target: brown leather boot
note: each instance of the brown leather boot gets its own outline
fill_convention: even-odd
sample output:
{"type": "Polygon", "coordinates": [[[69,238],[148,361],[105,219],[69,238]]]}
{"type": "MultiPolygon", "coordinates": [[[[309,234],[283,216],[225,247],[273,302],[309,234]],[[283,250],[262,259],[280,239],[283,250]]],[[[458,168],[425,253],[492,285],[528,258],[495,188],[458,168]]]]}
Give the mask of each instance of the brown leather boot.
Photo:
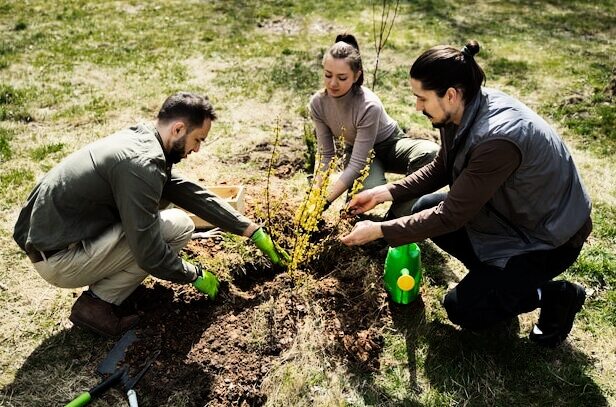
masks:
{"type": "Polygon", "coordinates": [[[122,317],[117,317],[113,311],[112,304],[108,303],[85,292],[83,292],[72,307],[71,314],[69,318],[75,325],[86,328],[99,334],[108,337],[114,337],[118,336],[135,325],[139,319],[138,315],[133,315],[122,317]]]}

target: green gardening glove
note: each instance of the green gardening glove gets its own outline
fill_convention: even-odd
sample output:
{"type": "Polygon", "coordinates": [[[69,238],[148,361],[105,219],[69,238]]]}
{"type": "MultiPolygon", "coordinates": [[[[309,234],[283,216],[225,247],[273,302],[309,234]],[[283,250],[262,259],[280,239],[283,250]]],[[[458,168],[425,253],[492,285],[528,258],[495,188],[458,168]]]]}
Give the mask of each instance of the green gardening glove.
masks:
{"type": "Polygon", "coordinates": [[[251,239],[260,250],[269,257],[271,261],[275,264],[280,266],[284,266],[288,264],[291,259],[289,255],[281,248],[273,242],[271,238],[262,228],[258,228],[251,236],[251,239]]]}
{"type": "Polygon", "coordinates": [[[207,294],[210,299],[214,300],[218,292],[219,285],[219,281],[215,275],[208,271],[204,271],[200,266],[196,265],[195,266],[197,274],[197,279],[191,284],[201,292],[207,294]]]}

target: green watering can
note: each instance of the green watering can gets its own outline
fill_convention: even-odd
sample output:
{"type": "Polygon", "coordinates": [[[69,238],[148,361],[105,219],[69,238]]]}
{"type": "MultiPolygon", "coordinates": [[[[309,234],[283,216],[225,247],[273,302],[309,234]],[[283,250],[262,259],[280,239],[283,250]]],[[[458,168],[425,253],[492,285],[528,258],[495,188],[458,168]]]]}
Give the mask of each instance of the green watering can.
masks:
{"type": "Polygon", "coordinates": [[[384,286],[390,297],[393,301],[399,304],[408,304],[416,299],[419,294],[420,285],[422,277],[420,250],[416,243],[411,243],[405,245],[389,248],[385,262],[384,269],[384,286]]]}

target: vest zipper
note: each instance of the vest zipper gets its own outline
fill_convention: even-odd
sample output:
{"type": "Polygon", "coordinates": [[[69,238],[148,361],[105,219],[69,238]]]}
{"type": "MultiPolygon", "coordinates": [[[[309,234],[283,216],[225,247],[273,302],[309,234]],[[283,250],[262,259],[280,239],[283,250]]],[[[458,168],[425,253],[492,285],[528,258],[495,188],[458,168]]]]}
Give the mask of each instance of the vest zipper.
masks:
{"type": "Polygon", "coordinates": [[[487,203],[485,206],[488,211],[493,213],[502,221],[512,229],[526,244],[530,244],[530,241],[526,235],[515,225],[510,221],[490,204],[491,203],[487,203]]]}

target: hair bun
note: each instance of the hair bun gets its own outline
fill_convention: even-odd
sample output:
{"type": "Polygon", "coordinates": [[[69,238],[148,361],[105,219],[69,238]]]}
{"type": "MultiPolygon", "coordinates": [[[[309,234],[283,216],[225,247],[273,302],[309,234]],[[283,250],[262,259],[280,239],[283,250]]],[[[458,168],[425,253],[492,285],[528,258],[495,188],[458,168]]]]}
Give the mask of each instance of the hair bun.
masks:
{"type": "Polygon", "coordinates": [[[479,52],[480,48],[480,47],[479,43],[475,40],[471,40],[466,43],[466,44],[462,52],[472,57],[473,57],[479,52]]]}
{"type": "Polygon", "coordinates": [[[345,33],[344,33],[336,35],[335,43],[339,42],[343,42],[348,44],[352,46],[359,52],[359,48],[358,43],[355,37],[351,34],[345,33]]]}

